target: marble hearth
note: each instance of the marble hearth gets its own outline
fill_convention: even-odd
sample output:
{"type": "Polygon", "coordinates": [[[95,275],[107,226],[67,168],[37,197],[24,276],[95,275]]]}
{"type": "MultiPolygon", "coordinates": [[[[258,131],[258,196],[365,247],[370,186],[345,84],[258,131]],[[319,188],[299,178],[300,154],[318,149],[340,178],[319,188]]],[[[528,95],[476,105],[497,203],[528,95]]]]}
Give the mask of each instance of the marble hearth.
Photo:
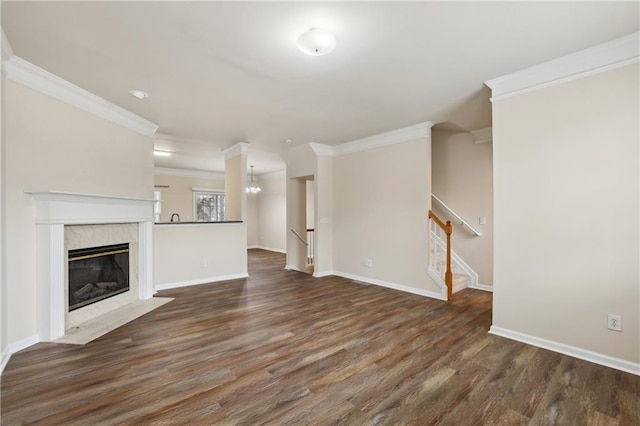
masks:
{"type": "Polygon", "coordinates": [[[40,341],[51,341],[62,338],[69,330],[111,311],[152,298],[154,292],[152,260],[153,200],[51,191],[30,192],[36,200],[37,289],[38,305],[38,333],[40,341]],[[68,313],[67,262],[67,249],[109,244],[113,242],[128,242],[130,246],[130,274],[132,278],[129,291],[68,313]]]}

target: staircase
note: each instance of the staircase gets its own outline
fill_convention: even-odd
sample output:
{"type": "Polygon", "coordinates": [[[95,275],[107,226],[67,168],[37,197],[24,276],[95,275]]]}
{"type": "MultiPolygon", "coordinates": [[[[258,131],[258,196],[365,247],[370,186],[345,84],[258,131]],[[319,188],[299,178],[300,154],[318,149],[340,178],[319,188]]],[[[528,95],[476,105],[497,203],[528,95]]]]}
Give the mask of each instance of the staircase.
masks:
{"type": "Polygon", "coordinates": [[[429,225],[429,265],[428,272],[431,278],[442,287],[448,289],[448,295],[447,299],[451,299],[451,295],[467,287],[476,287],[478,283],[478,274],[453,251],[450,246],[450,236],[454,229],[449,221],[445,224],[430,210],[429,215],[430,220],[429,225]],[[450,261],[451,283],[449,288],[447,281],[447,258],[449,255],[450,261]]]}

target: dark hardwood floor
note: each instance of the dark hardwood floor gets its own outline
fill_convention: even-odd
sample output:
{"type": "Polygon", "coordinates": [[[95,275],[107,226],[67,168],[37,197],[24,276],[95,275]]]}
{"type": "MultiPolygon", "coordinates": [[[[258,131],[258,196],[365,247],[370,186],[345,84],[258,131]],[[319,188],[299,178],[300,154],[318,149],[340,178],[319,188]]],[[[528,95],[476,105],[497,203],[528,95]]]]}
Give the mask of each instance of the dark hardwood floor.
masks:
{"type": "Polygon", "coordinates": [[[335,277],[316,279],[303,274],[284,270],[284,255],[251,249],[249,259],[250,278],[159,292],[159,296],[175,297],[172,302],[84,346],[41,343],[13,355],[2,377],[1,421],[3,425],[28,424],[64,425],[219,424],[345,424],[548,425],[639,425],[640,377],[487,334],[491,321],[491,293],[466,290],[459,293],[448,303],[335,277]]]}

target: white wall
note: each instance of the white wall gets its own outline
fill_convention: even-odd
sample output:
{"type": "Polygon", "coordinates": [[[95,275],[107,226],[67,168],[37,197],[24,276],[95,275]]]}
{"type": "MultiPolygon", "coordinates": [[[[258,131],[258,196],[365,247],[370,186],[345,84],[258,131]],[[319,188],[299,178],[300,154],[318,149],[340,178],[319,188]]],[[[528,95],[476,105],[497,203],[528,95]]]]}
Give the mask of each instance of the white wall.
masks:
{"type": "Polygon", "coordinates": [[[479,237],[464,228],[435,203],[432,203],[432,209],[444,220],[451,220],[454,227],[452,238],[452,249],[479,274],[479,284],[492,285],[493,281],[493,175],[492,142],[474,144],[472,134],[465,132],[432,131],[432,192],[483,235],[479,237]],[[482,216],[486,218],[486,225],[481,225],[478,220],[482,216]]]}
{"type": "Polygon", "coordinates": [[[260,186],[262,190],[256,198],[257,202],[258,216],[258,246],[266,249],[283,252],[286,252],[287,225],[286,220],[286,173],[281,171],[260,176],[260,186]]]}
{"type": "Polygon", "coordinates": [[[31,338],[36,334],[36,277],[34,203],[31,195],[24,193],[29,190],[54,190],[151,199],[153,192],[153,138],[146,137],[86,112],[82,111],[11,81],[5,81],[5,128],[6,134],[5,183],[7,256],[6,261],[6,299],[12,302],[7,306],[8,342],[12,343],[31,338]]]}
{"type": "Polygon", "coordinates": [[[367,278],[405,287],[417,292],[430,292],[440,294],[440,289],[427,275],[428,260],[427,239],[427,213],[430,207],[431,177],[431,146],[429,136],[419,139],[337,157],[333,161],[333,269],[338,272],[367,278]],[[364,259],[371,259],[374,265],[370,268],[363,265],[364,259]]]}
{"type": "Polygon", "coordinates": [[[493,326],[635,363],[640,363],[639,191],[639,70],[637,64],[493,102],[495,254],[493,326]],[[608,313],[622,314],[623,332],[607,331],[608,313]]]}
{"type": "Polygon", "coordinates": [[[201,176],[181,176],[163,175],[156,173],[154,179],[156,185],[168,185],[170,188],[155,188],[162,192],[162,203],[161,222],[168,222],[172,213],[179,213],[181,221],[193,221],[193,193],[192,188],[202,188],[218,190],[224,193],[224,178],[220,178],[201,176]]]}
{"type": "Polygon", "coordinates": [[[163,289],[219,281],[247,276],[246,224],[242,223],[231,223],[229,224],[167,224],[154,226],[154,278],[157,289],[163,289]]]}

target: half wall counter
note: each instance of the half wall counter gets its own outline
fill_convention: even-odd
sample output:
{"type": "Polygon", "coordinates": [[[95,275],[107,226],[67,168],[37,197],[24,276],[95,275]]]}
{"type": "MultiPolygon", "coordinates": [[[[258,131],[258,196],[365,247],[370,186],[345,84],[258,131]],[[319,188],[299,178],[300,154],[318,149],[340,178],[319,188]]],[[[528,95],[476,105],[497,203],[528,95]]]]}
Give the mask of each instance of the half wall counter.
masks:
{"type": "Polygon", "coordinates": [[[225,222],[161,222],[154,225],[153,239],[154,276],[155,290],[162,290],[187,286],[248,277],[247,266],[247,236],[246,223],[239,221],[227,221],[225,222]]]}

